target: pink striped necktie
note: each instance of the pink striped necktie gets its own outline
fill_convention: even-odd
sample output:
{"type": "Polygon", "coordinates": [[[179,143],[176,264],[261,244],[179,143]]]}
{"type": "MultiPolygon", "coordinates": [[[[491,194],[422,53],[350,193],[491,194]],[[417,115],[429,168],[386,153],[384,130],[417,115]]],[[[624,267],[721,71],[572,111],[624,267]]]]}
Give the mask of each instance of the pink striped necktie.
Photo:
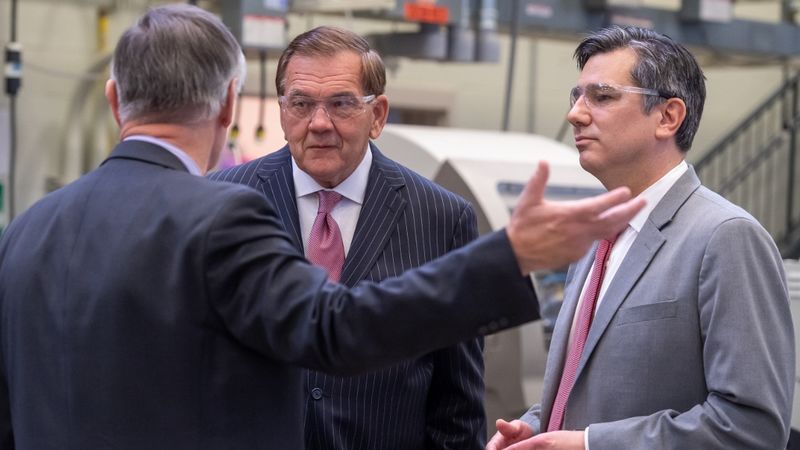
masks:
{"type": "Polygon", "coordinates": [[[547,431],[556,431],[561,429],[563,422],[566,405],[571,390],[574,384],[579,363],[583,352],[594,315],[595,306],[597,301],[605,270],[606,263],[610,254],[610,250],[616,240],[616,236],[613,240],[601,240],[595,254],[592,275],[582,300],[574,330],[572,342],[566,358],[558,391],[553,404],[547,431]]]}
{"type": "Polygon", "coordinates": [[[342,199],[342,195],[334,191],[318,190],[319,200],[319,208],[313,225],[308,243],[308,259],[314,264],[327,269],[330,280],[336,282],[340,280],[344,259],[344,248],[341,233],[338,225],[330,213],[338,202],[342,199]]]}

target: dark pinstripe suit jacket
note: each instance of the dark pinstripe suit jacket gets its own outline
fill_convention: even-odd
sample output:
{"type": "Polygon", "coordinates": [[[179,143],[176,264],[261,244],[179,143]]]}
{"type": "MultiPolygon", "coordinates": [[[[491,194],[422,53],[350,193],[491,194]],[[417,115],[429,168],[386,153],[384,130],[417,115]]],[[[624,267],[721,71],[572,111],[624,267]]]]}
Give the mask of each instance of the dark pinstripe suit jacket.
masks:
{"type": "MultiPolygon", "coordinates": [[[[308,371],[306,383],[306,447],[310,449],[482,449],[485,444],[485,418],[482,401],[484,391],[481,340],[471,340],[380,371],[359,376],[343,377],[308,371]]],[[[361,279],[380,280],[420,265],[464,244],[478,236],[474,210],[468,202],[382,155],[373,144],[373,160],[364,202],[351,246],[344,265],[341,282],[351,287],[361,279]]],[[[273,203],[296,246],[302,253],[302,247],[289,149],[285,147],[279,151],[241,166],[210,174],[211,179],[246,184],[257,189],[273,203]]]]}

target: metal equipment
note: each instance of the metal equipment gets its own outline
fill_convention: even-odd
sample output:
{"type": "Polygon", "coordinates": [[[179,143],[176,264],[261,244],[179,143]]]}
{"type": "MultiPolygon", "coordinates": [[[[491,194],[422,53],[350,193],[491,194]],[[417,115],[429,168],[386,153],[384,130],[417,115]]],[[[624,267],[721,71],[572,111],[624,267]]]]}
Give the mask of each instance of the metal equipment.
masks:
{"type": "Polygon", "coordinates": [[[282,50],[288,43],[286,33],[286,15],[288,11],[288,0],[232,0],[220,2],[222,20],[229,28],[248,55],[253,51],[282,50]]]}
{"type": "MultiPolygon", "coordinates": [[[[376,143],[386,155],[469,200],[475,208],[480,234],[502,228],[507,224],[522,188],[534,171],[539,160],[549,161],[550,175],[545,195],[547,199],[567,200],[595,195],[605,191],[598,181],[579,166],[577,150],[551,139],[530,134],[389,124],[376,143]]],[[[544,320],[485,337],[486,393],[485,403],[489,435],[494,434],[494,418],[515,418],[540,399],[549,337],[561,304],[566,271],[566,267],[556,271],[535,273],[533,278],[544,320]]]]}

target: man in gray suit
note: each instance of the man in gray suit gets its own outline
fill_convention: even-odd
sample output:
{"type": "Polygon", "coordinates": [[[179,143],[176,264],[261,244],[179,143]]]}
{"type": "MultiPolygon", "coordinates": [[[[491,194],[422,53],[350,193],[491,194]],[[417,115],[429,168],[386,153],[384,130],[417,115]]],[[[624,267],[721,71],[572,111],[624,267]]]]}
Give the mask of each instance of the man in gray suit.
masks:
{"type": "Polygon", "coordinates": [[[303,448],[300,367],[350,374],[376,369],[501,328],[516,325],[536,316],[536,301],[526,272],[567,263],[587,250],[592,240],[617,232],[643,204],[624,189],[574,204],[543,201],[547,165],[531,179],[507,228],[487,235],[430,263],[379,284],[365,282],[352,289],[329,282],[325,271],[309,264],[294,247],[273,207],[249,187],[210,181],[201,176],[217,163],[231,120],[245,62],[238,43],[216,16],[186,4],[152,8],[124,33],[116,47],[111,80],[106,85],[106,96],[121,130],[120,142],[99,168],[43,198],[12,222],[0,240],[0,449],[204,449],[303,448]]]}
{"type": "Polygon", "coordinates": [[[704,75],[690,53],[667,37],[645,29],[612,27],[593,34],[581,42],[575,53],[581,75],[570,96],[571,108],[567,117],[573,127],[581,165],[610,189],[625,186],[649,203],[616,239],[605,241],[569,270],[564,299],[549,352],[541,403],[514,422],[497,421],[498,431],[487,446],[488,450],[548,448],[631,449],[777,449],[785,447],[789,433],[795,369],[793,331],[781,258],[770,236],[749,214],[702,186],[693,170],[684,160],[700,121],[705,95],[704,75]]]}
{"type": "MultiPolygon", "coordinates": [[[[346,257],[336,279],[349,287],[364,279],[375,281],[395,276],[459,247],[477,237],[476,216],[470,203],[384,156],[370,140],[378,137],[388,117],[389,103],[385,94],[386,72],[381,58],[362,37],[344,29],[322,26],[298,35],[288,46],[277,63],[276,86],[281,102],[281,122],[288,144],[283,149],[243,165],[211,174],[209,178],[246,184],[261,192],[270,203],[283,206],[277,211],[297,250],[311,257],[309,245],[321,193],[338,192],[342,197],[332,212],[340,230],[346,257]],[[341,113],[343,106],[367,96],[368,100],[359,113],[345,118],[341,113]]],[[[306,449],[380,448],[384,450],[439,449],[483,449],[486,443],[482,347],[480,339],[472,339],[383,369],[355,376],[339,376],[311,370],[305,374],[306,420],[306,449]]]]}

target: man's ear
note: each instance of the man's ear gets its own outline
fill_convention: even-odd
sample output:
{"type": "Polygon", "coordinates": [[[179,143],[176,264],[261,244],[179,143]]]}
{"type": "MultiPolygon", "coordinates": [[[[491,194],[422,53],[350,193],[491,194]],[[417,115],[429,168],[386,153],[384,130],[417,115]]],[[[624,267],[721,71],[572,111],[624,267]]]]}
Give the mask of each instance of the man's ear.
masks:
{"type": "Polygon", "coordinates": [[[109,79],[105,86],[105,94],[108,103],[111,109],[116,122],[117,122],[118,126],[121,126],[121,122],[119,112],[119,101],[116,87],[116,83],[114,79],[109,79]]]}
{"type": "Polygon", "coordinates": [[[377,139],[380,135],[387,121],[389,108],[388,98],[383,94],[376,97],[372,106],[374,115],[369,134],[371,139],[377,139]]]}
{"type": "Polygon", "coordinates": [[[663,103],[658,109],[660,110],[660,117],[656,131],[656,137],[660,139],[667,139],[676,135],[686,116],[686,106],[683,100],[676,98],[670,98],[663,103]]]}
{"type": "Polygon", "coordinates": [[[226,99],[222,106],[219,116],[220,125],[226,128],[232,123],[234,118],[235,104],[237,100],[237,79],[234,78],[228,85],[226,99]]]}

